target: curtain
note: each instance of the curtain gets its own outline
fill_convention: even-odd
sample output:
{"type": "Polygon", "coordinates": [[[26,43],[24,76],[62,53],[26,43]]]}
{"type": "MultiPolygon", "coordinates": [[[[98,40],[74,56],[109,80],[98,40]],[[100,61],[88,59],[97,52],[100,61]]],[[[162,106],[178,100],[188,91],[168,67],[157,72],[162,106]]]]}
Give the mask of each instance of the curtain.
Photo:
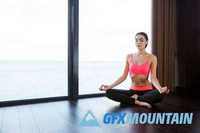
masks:
{"type": "Polygon", "coordinates": [[[175,72],[176,52],[176,0],[152,0],[153,4],[152,11],[153,15],[152,30],[152,52],[157,56],[158,62],[157,73],[158,79],[160,82],[161,86],[166,86],[173,91],[174,91],[175,87],[175,72]]]}

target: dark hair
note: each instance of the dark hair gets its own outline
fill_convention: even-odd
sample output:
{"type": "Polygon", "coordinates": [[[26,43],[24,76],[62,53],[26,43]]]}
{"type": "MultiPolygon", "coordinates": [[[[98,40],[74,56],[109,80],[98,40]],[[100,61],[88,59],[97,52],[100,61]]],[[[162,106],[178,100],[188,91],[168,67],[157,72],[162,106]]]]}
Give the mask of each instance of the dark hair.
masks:
{"type": "MultiPolygon", "coordinates": [[[[138,34],[137,32],[135,36],[140,35],[144,36],[144,37],[148,43],[148,35],[144,32],[138,32],[138,34]]],[[[147,43],[145,47],[146,49],[147,45],[147,43]]]]}

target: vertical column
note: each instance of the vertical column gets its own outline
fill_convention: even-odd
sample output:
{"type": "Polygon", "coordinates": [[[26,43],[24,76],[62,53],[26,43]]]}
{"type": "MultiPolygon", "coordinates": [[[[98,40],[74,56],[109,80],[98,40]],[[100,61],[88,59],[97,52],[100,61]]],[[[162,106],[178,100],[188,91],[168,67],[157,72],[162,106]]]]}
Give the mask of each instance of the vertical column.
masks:
{"type": "Polygon", "coordinates": [[[76,100],[78,96],[78,28],[78,14],[79,16],[78,9],[78,0],[69,0],[69,8],[68,15],[69,19],[68,26],[69,31],[68,38],[69,38],[68,43],[68,91],[69,99],[72,100],[76,100]]]}

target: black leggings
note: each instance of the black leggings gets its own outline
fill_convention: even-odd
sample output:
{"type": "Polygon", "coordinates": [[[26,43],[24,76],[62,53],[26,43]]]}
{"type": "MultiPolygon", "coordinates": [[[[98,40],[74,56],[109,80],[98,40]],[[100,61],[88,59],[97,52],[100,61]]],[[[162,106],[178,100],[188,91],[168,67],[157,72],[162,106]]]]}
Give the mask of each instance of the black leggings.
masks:
{"type": "Polygon", "coordinates": [[[135,99],[130,97],[135,94],[139,95],[138,96],[138,100],[140,101],[147,102],[151,104],[157,103],[162,101],[161,100],[163,99],[163,94],[159,94],[161,93],[156,89],[145,91],[140,91],[130,90],[132,89],[128,90],[114,89],[110,89],[106,91],[106,97],[108,97],[108,98],[121,103],[123,104],[134,105],[135,103],[135,99]]]}

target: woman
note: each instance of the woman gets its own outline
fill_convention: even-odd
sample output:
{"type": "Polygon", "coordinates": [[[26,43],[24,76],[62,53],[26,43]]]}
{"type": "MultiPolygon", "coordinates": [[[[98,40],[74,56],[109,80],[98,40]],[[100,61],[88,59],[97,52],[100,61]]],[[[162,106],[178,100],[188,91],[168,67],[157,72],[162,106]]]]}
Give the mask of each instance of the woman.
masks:
{"type": "Polygon", "coordinates": [[[156,75],[157,65],[157,57],[154,55],[146,52],[146,48],[148,44],[148,38],[147,34],[143,32],[140,32],[135,35],[136,45],[138,52],[132,54],[128,54],[126,58],[126,64],[123,73],[116,81],[109,85],[104,85],[104,84],[100,86],[100,90],[105,91],[107,97],[115,101],[125,104],[133,105],[134,104],[150,108],[152,107],[151,104],[156,103],[161,101],[164,94],[168,94],[169,93],[169,89],[167,89],[166,85],[165,87],[161,87],[156,75]],[[113,89],[113,88],[121,83],[126,79],[128,74],[130,75],[132,82],[132,84],[129,90],[125,90],[113,89]],[[149,75],[151,79],[151,83],[148,79],[149,75]]]}

